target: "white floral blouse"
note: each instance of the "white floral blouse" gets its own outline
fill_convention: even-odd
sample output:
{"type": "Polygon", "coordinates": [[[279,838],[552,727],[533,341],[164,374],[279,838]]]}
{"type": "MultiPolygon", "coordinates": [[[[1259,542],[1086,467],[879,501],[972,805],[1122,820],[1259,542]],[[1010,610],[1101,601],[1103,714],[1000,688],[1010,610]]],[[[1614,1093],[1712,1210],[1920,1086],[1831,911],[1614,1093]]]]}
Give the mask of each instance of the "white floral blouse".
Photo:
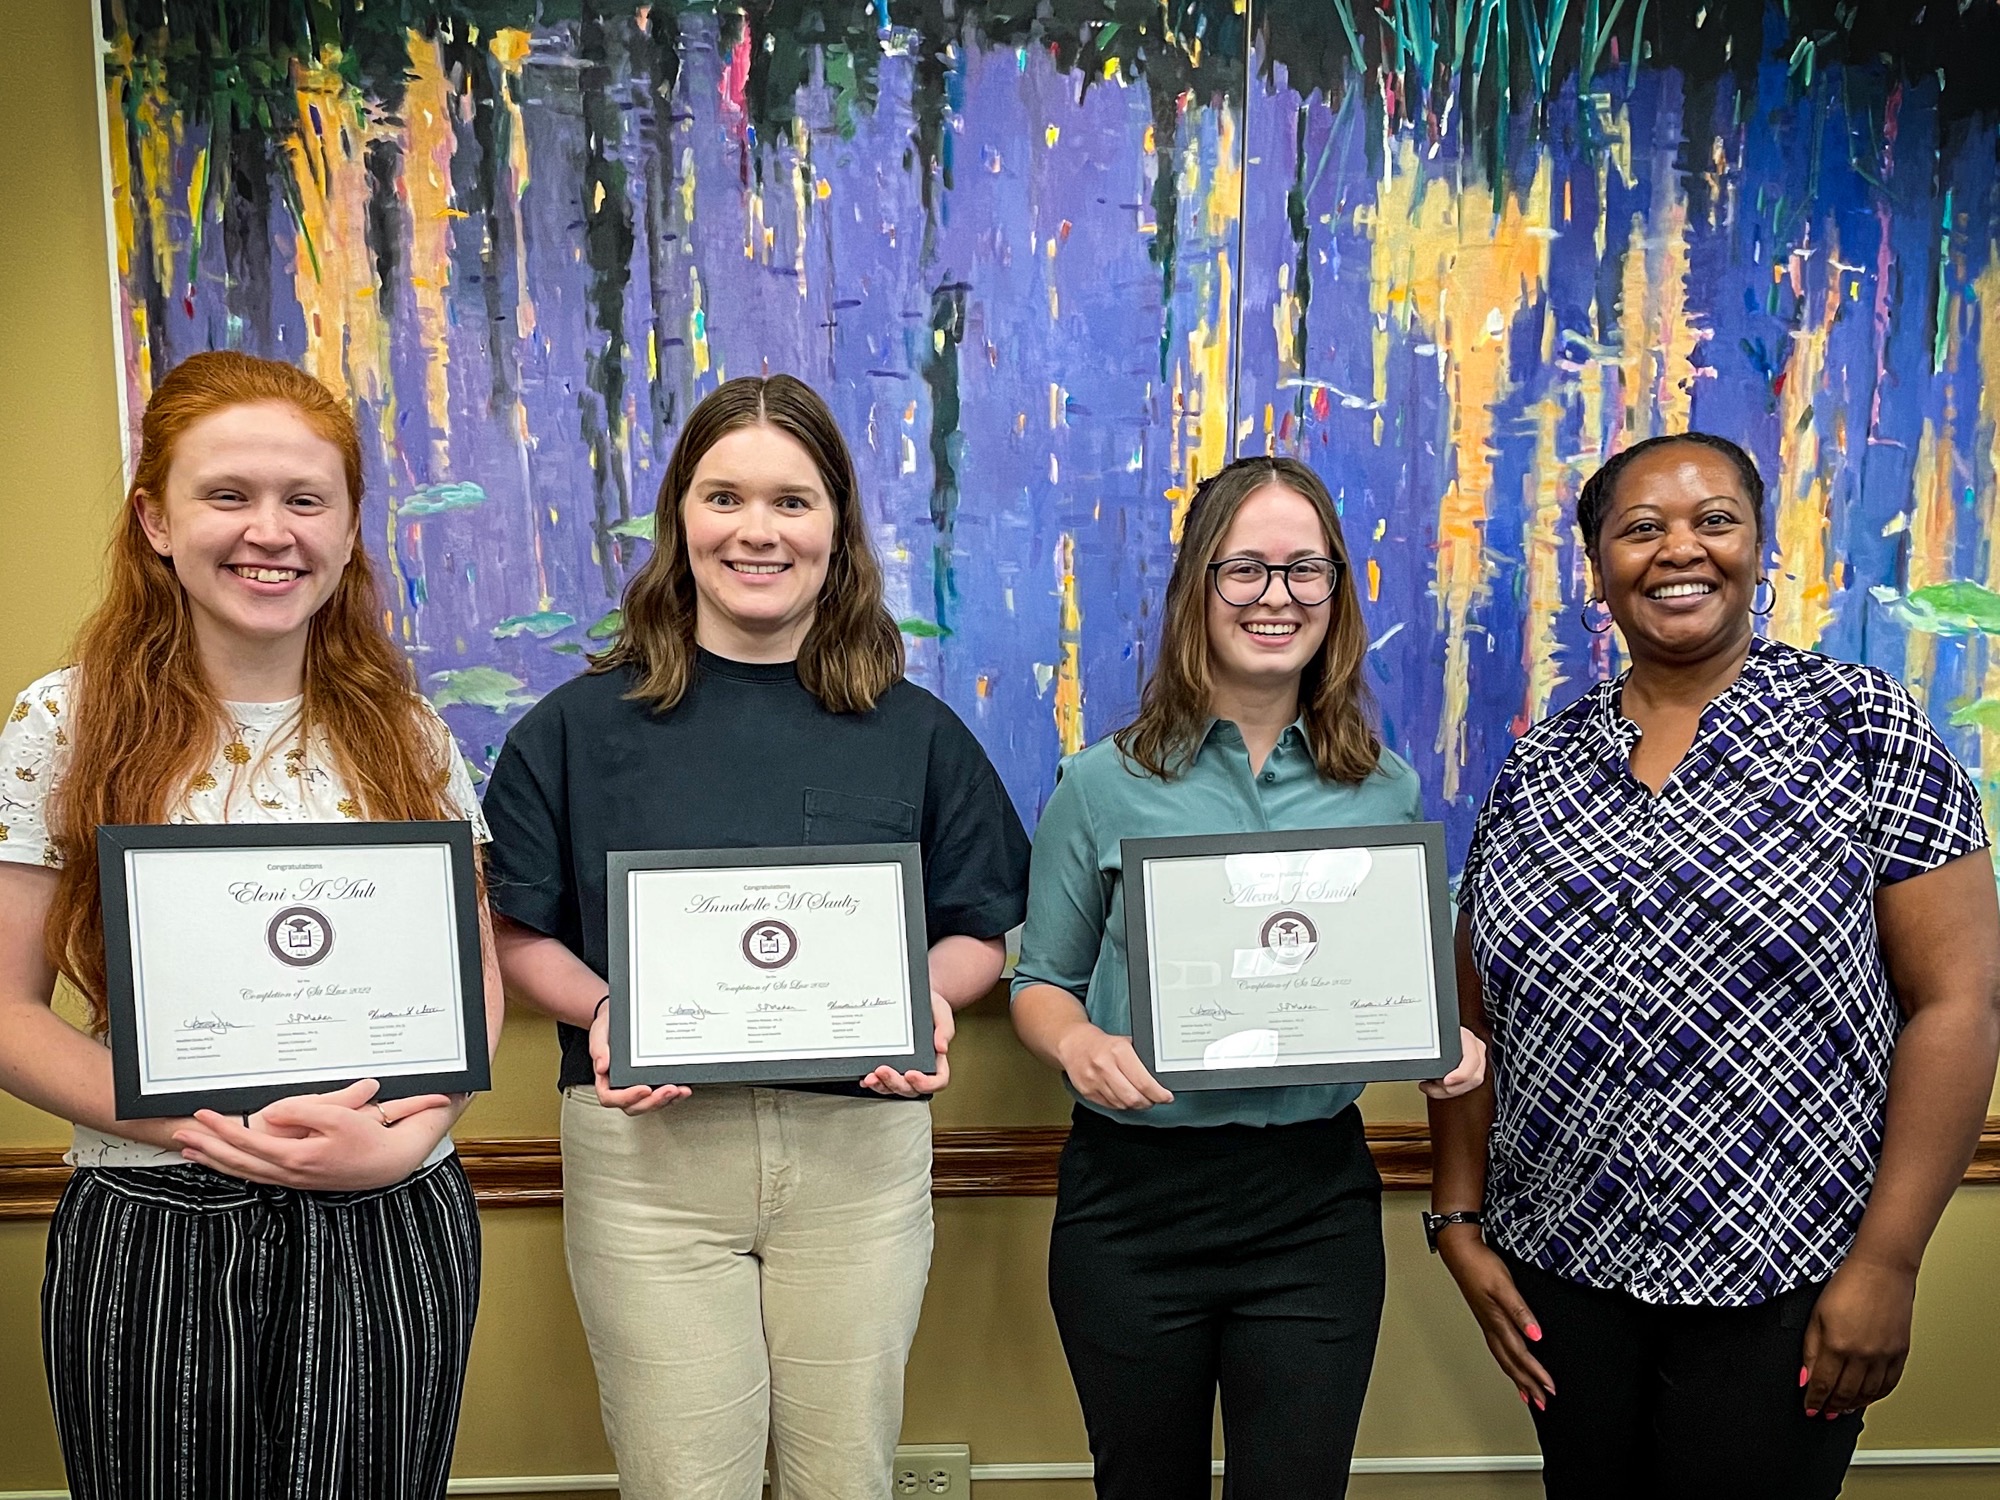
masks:
{"type": "MultiPolygon", "coordinates": [[[[342,782],[323,744],[308,748],[298,740],[298,719],[302,698],[275,703],[224,703],[232,728],[209,768],[195,777],[182,804],[166,820],[171,823],[319,822],[361,817],[361,809],[342,782]]],[[[64,668],[35,681],[18,697],[0,729],[0,861],[55,866],[61,864],[47,831],[44,808],[67,762],[70,669],[64,668]]],[[[68,1161],[74,1166],[109,1167],[180,1165],[179,1154],[77,1125],[68,1161]]],[[[466,766],[443,722],[432,711],[442,772],[448,776],[448,797],[471,824],[476,841],[490,839],[466,766]]],[[[434,1154],[440,1158],[452,1149],[448,1137],[434,1154]]]]}

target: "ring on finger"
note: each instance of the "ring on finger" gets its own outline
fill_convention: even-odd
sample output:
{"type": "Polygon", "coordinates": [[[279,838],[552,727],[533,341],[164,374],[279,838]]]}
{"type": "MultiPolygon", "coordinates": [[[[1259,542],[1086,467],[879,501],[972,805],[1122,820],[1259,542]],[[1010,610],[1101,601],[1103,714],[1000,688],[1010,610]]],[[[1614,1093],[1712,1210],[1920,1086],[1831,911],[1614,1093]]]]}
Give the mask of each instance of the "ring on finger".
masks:
{"type": "Polygon", "coordinates": [[[382,1105],[375,1101],[372,1105],[385,1128],[390,1128],[394,1123],[387,1114],[382,1105]]]}

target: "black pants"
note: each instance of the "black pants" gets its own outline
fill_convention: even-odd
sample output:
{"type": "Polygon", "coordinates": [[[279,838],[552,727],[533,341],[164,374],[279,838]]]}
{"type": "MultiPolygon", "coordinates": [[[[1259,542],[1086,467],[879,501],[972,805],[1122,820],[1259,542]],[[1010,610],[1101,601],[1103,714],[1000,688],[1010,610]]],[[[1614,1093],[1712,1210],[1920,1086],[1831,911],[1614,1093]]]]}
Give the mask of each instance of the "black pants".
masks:
{"type": "Polygon", "coordinates": [[[1208,1500],[1215,1393],[1220,1385],[1230,1500],[1335,1500],[1345,1494],[1357,1425],[1374,1354],[1384,1291],[1379,1182],[1356,1109],[1329,1120],[1275,1127],[1164,1128],[1124,1125],[1079,1107],[1062,1160],[1050,1259],[1050,1296],[1095,1459],[1096,1493],[1107,1500],[1208,1500]]]}
{"type": "Polygon", "coordinates": [[[43,1304],[44,1343],[53,1408],[72,1495],[82,1500],[440,1500],[445,1493],[478,1292],[479,1232],[473,1195],[455,1156],[384,1190],[332,1195],[262,1187],[196,1167],[82,1169],[74,1174],[51,1223],[43,1304]]]}
{"type": "Polygon", "coordinates": [[[1646,1304],[1624,1293],[1590,1288],[1510,1259],[1516,1284],[1544,1333],[1532,1351],[1549,1371],[1558,1394],[1534,1415],[1544,1456],[1546,1494],[1558,1500],[1824,1500],[1837,1496],[1863,1424],[1859,1412],[1832,1420],[1805,1417],[1799,1380],[1803,1340],[1821,1285],[1803,1285],[1764,1303],[1746,1307],[1663,1307],[1646,1304]]]}

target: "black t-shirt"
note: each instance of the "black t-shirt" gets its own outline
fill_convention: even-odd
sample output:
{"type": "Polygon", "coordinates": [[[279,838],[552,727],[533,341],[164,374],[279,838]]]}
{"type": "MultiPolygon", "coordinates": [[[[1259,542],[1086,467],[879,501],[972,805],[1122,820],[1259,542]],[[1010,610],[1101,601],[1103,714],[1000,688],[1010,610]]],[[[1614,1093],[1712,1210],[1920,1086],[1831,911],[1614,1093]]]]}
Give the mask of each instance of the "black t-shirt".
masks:
{"type": "MultiPolygon", "coordinates": [[[[1021,822],[984,750],[951,709],[921,687],[899,680],[867,714],[833,714],[799,684],[794,664],[741,664],[698,650],[698,667],[683,699],[664,715],[626,696],[637,678],[630,668],[580,677],[555,690],[527,713],[508,736],[482,800],[490,830],[489,897],[494,909],[514,922],[558,939],[601,977],[608,973],[607,853],[612,850],[741,848],[918,841],[922,849],[928,942],[948,936],[997,937],[1024,919],[1029,847],[1021,822]]],[[[586,1032],[562,1023],[560,1086],[589,1085],[593,1077],[586,1032]]]]}

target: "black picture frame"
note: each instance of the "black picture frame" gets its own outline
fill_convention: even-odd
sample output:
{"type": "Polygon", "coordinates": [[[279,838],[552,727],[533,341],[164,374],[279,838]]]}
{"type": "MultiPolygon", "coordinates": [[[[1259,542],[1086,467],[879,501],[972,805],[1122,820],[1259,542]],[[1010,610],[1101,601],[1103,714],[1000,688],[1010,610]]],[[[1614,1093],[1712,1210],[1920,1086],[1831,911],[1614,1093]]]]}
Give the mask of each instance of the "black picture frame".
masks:
{"type": "Polygon", "coordinates": [[[351,848],[357,846],[443,846],[447,851],[452,890],[452,934],[457,953],[455,1002],[461,1014],[466,1042],[466,1066],[461,1069],[381,1076],[378,1097],[383,1101],[426,1094],[484,1092],[491,1087],[480,920],[472,831],[466,820],[437,821],[102,825],[97,829],[97,853],[104,920],[108,1019],[117,1112],[122,1120],[183,1116],[201,1107],[235,1115],[253,1112],[284,1097],[337,1090],[372,1074],[288,1081],[279,1076],[259,1086],[141,1092],[138,993],[126,855],[134,851],[186,850],[259,852],[275,849],[351,848]]]}
{"type": "Polygon", "coordinates": [[[1443,1077],[1461,1058],[1455,954],[1442,823],[1419,823],[1121,840],[1132,1040],[1141,1062],[1173,1092],[1307,1085],[1332,1085],[1443,1077]],[[1301,1063],[1222,1069],[1159,1069],[1144,870],[1148,861],[1215,858],[1238,854],[1307,852],[1350,848],[1416,848],[1423,850],[1438,1048],[1436,1057],[1301,1063]]]}
{"type": "Polygon", "coordinates": [[[916,843],[869,844],[691,850],[611,851],[607,856],[610,1084],[614,1089],[639,1085],[765,1084],[855,1082],[883,1064],[900,1071],[935,1072],[937,1061],[931,1005],[921,851],[916,843]],[[901,880],[903,937],[907,948],[906,971],[909,976],[912,1050],[901,1054],[862,1053],[825,1057],[800,1057],[636,1066],[631,1062],[632,1038],[630,875],[646,871],[702,869],[722,873],[854,864],[898,866],[901,880]]]}

